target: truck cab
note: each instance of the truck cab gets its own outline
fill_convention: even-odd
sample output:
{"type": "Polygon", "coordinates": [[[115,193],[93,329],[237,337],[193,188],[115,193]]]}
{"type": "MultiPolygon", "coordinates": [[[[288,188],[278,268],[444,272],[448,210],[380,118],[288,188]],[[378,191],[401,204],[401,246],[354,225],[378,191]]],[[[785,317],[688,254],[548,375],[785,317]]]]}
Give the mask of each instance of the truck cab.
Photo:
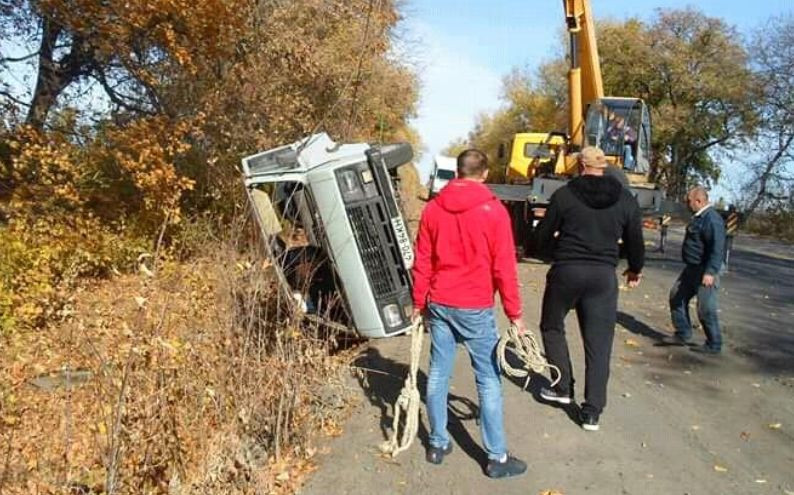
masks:
{"type": "Polygon", "coordinates": [[[431,173],[428,191],[429,189],[429,197],[432,198],[439,193],[448,182],[456,177],[457,167],[457,162],[456,158],[442,155],[435,155],[433,169],[431,173]]]}
{"type": "Polygon", "coordinates": [[[564,173],[560,169],[564,166],[563,151],[566,144],[565,136],[558,133],[519,133],[514,135],[511,146],[509,159],[505,175],[508,183],[518,184],[529,183],[536,177],[564,173]]]}
{"type": "Polygon", "coordinates": [[[588,108],[585,123],[584,146],[599,146],[604,152],[609,163],[622,169],[627,173],[638,177],[638,182],[646,178],[650,168],[650,155],[651,125],[649,109],[641,98],[604,97],[594,102],[588,108]]]}
{"type": "MultiPolygon", "coordinates": [[[[410,236],[398,205],[390,170],[413,159],[413,152],[409,144],[374,146],[365,143],[337,144],[322,132],[296,142],[249,156],[242,160],[245,187],[266,249],[282,284],[305,298],[313,298],[317,291],[294,285],[289,272],[307,256],[280,254],[285,251],[283,232],[287,225],[302,232],[306,251],[325,265],[334,283],[330,289],[325,279],[326,289],[339,295],[353,326],[361,336],[377,338],[400,334],[410,329],[412,312],[410,269],[413,261],[413,250],[410,236]]],[[[304,308],[316,306],[317,301],[310,301],[304,308]]]]}

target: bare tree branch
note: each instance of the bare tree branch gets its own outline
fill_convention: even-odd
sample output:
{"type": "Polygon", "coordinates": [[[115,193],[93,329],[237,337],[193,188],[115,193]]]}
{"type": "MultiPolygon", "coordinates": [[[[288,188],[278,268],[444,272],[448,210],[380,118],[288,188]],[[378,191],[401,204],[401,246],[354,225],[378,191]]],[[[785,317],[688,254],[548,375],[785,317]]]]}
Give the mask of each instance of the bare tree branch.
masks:
{"type": "Polygon", "coordinates": [[[16,63],[25,61],[37,56],[40,54],[40,50],[36,51],[23,56],[17,57],[4,57],[0,58],[0,64],[12,63],[16,63]]]}
{"type": "Polygon", "coordinates": [[[4,97],[12,101],[14,104],[26,107],[30,107],[30,103],[25,102],[17,98],[9,92],[4,90],[0,90],[0,96],[4,97]]]}

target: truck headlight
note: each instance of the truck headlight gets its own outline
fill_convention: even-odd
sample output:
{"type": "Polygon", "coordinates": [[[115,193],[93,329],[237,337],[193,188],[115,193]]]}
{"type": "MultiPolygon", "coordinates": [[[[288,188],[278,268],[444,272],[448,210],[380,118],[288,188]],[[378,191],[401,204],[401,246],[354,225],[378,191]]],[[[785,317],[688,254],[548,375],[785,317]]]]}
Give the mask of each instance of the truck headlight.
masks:
{"type": "Polygon", "coordinates": [[[356,170],[351,169],[340,172],[340,187],[344,196],[354,196],[360,193],[361,189],[356,170]]]}
{"type": "Polygon", "coordinates": [[[384,321],[388,327],[395,327],[402,323],[403,319],[398,304],[389,304],[383,307],[382,310],[384,321]]]}

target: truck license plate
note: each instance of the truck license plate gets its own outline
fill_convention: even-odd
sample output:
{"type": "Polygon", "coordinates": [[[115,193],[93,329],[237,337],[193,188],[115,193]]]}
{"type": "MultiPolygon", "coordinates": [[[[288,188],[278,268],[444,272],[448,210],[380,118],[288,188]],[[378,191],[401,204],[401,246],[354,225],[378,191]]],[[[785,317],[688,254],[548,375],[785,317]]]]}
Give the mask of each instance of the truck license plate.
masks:
{"type": "Polygon", "coordinates": [[[400,217],[391,218],[392,227],[396,237],[398,246],[406,268],[409,269],[412,267],[414,259],[414,253],[413,248],[408,230],[402,218],[400,217]]]}

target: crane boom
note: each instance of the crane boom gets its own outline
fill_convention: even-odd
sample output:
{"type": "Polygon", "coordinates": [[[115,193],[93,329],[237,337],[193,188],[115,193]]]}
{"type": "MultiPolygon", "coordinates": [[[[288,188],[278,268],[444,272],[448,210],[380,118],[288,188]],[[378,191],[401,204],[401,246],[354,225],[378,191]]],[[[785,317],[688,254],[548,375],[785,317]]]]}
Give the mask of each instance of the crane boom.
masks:
{"type": "Polygon", "coordinates": [[[569,135],[574,146],[581,148],[583,141],[584,111],[589,104],[604,97],[603,85],[593,18],[589,0],[563,0],[565,12],[567,29],[570,41],[570,67],[568,72],[569,102],[570,106],[569,117],[569,135]]]}

